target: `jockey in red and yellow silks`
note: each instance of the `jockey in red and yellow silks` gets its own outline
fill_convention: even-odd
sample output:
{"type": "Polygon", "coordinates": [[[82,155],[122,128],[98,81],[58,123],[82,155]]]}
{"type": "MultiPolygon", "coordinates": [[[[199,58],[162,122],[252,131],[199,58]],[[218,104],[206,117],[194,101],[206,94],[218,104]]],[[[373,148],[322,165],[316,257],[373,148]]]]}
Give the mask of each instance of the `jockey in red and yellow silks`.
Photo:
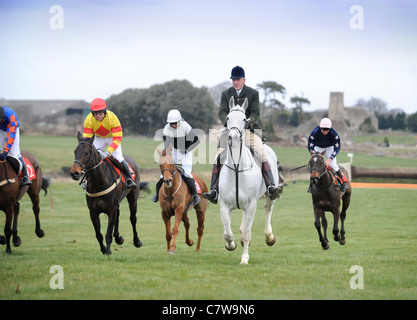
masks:
{"type": "Polygon", "coordinates": [[[85,137],[92,137],[95,132],[94,145],[104,159],[105,158],[110,155],[111,155],[121,163],[123,167],[123,172],[127,179],[127,188],[137,187],[131,176],[130,169],[123,156],[121,143],[123,134],[121,124],[117,116],[112,112],[106,109],[106,102],[100,98],[96,98],[91,103],[91,113],[86,118],[84,122],[83,135],[85,137]]]}
{"type": "Polygon", "coordinates": [[[98,121],[91,113],[87,116],[84,123],[83,136],[86,137],[92,137],[93,133],[95,133],[96,137],[107,138],[112,138],[112,141],[107,150],[111,154],[121,145],[122,137],[122,128],[119,120],[113,112],[106,110],[106,114],[102,121],[98,121]]]}

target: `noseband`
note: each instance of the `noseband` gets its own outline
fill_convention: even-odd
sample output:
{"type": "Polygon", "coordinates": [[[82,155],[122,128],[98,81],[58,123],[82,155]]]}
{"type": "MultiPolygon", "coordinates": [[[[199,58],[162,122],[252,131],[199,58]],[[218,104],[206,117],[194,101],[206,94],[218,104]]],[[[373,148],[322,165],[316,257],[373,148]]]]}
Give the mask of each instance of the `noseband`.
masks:
{"type": "MultiPolygon", "coordinates": [[[[86,168],[89,163],[92,162],[93,162],[94,152],[91,152],[91,154],[90,158],[85,165],[80,161],[77,159],[74,160],[74,164],[75,163],[79,164],[82,168],[82,172],[86,173],[89,171],[93,170],[101,165],[103,161],[103,160],[102,156],[100,162],[96,165],[92,165],[94,166],[90,168],[86,168]]],[[[92,150],[93,151],[94,151],[94,147],[91,143],[84,141],[79,142],[80,146],[82,144],[86,144],[90,146],[92,150]]]]}

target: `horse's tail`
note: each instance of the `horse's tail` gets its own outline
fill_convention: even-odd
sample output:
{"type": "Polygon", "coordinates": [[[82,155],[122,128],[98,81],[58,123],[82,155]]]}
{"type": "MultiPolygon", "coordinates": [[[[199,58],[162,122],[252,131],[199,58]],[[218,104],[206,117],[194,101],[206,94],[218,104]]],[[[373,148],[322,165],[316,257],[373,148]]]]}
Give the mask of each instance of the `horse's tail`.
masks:
{"type": "Polygon", "coordinates": [[[149,194],[151,193],[150,186],[149,188],[149,183],[147,182],[141,182],[139,188],[140,191],[145,192],[149,194]]]}
{"type": "Polygon", "coordinates": [[[44,196],[48,195],[47,194],[47,188],[49,188],[50,184],[50,179],[48,178],[42,178],[42,182],[41,189],[43,189],[45,191],[45,195],[44,196]]]}

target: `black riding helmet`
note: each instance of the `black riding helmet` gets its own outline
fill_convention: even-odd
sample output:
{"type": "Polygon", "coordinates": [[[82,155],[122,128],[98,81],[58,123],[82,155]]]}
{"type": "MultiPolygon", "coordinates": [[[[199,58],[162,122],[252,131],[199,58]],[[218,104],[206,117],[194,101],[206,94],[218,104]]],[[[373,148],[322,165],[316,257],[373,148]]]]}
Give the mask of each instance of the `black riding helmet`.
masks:
{"type": "Polygon", "coordinates": [[[4,118],[4,107],[2,106],[0,106],[0,120],[4,118]]]}

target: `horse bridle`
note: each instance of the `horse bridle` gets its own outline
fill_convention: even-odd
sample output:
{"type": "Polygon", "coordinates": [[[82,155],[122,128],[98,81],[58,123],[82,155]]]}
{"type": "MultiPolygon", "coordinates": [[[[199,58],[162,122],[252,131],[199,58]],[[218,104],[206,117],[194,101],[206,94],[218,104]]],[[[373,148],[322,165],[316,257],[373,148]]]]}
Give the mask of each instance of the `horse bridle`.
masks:
{"type": "MultiPolygon", "coordinates": [[[[91,151],[91,155],[90,158],[85,165],[80,161],[77,159],[74,160],[74,164],[75,163],[79,164],[82,168],[82,172],[86,175],[89,171],[93,170],[98,167],[103,163],[103,158],[102,156],[100,162],[96,165],[92,165],[94,166],[90,168],[86,168],[89,163],[94,161],[94,159],[93,158],[95,153],[91,151]]],[[[92,150],[93,151],[94,151],[95,148],[94,148],[93,144],[90,143],[86,141],[82,141],[78,143],[81,144],[86,144],[90,146],[92,150]]]]}
{"type": "MultiPolygon", "coordinates": [[[[325,165],[325,170],[322,172],[320,172],[320,169],[316,167],[311,167],[311,166],[309,161],[308,166],[310,176],[313,171],[317,171],[319,176],[318,177],[318,181],[325,173],[326,175],[327,169],[325,165]]],[[[320,154],[315,154],[315,156],[321,156],[322,158],[324,157],[320,154]]]]}
{"type": "MultiPolygon", "coordinates": [[[[232,130],[237,130],[239,137],[240,146],[239,153],[239,157],[238,162],[234,161],[233,156],[233,154],[231,148],[230,143],[228,143],[229,150],[233,160],[234,165],[234,169],[226,164],[224,165],[237,173],[246,171],[250,170],[253,166],[253,162],[252,162],[250,167],[246,169],[239,169],[239,164],[242,156],[243,144],[244,143],[242,138],[245,129],[241,130],[238,127],[234,126],[229,129],[228,130],[229,134],[232,130]]],[[[247,121],[245,112],[239,109],[235,109],[230,111],[230,113],[236,111],[237,111],[241,112],[245,114],[245,120],[244,118],[245,123],[247,121]]]]}

